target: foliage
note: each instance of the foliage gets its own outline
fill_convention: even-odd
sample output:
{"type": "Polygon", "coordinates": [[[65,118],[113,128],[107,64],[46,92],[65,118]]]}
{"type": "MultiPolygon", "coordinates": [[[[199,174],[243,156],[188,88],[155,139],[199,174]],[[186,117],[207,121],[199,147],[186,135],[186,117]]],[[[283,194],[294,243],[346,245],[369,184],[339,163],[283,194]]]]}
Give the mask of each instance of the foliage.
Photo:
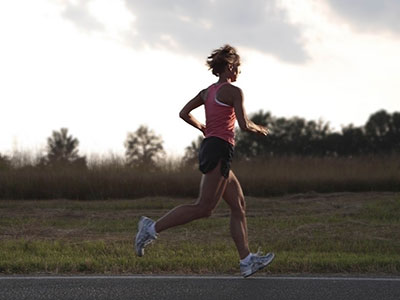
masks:
{"type": "Polygon", "coordinates": [[[396,112],[391,115],[384,110],[381,110],[370,116],[370,117],[365,126],[365,135],[369,143],[370,148],[370,152],[375,153],[385,152],[386,153],[394,151],[392,150],[399,151],[400,149],[400,113],[396,112]]]}
{"type": "Polygon", "coordinates": [[[40,164],[42,165],[54,167],[67,166],[86,167],[86,158],[78,155],[78,147],[79,143],[78,139],[73,137],[72,135],[68,135],[68,128],[61,128],[60,131],[53,131],[51,136],[47,140],[47,155],[43,157],[40,164]]]}
{"type": "Polygon", "coordinates": [[[184,165],[194,165],[197,163],[198,159],[199,151],[201,143],[204,137],[203,136],[199,136],[197,139],[197,140],[192,141],[192,143],[188,146],[185,149],[185,153],[182,160],[183,160],[184,165]]]}
{"type": "Polygon", "coordinates": [[[156,135],[154,131],[149,129],[147,126],[141,125],[136,131],[132,133],[128,133],[127,139],[124,144],[126,149],[126,153],[125,151],[127,165],[133,167],[141,169],[144,168],[149,168],[151,169],[157,166],[157,160],[161,158],[164,154],[163,143],[161,136],[156,135]]]}
{"type": "Polygon", "coordinates": [[[351,156],[365,154],[387,154],[400,152],[400,113],[390,114],[382,110],[371,115],[365,126],[355,127],[351,124],[349,126],[342,128],[342,132],[333,132],[328,123],[311,121],[296,117],[290,119],[273,117],[269,112],[260,111],[252,116],[251,120],[258,124],[266,126],[270,129],[271,133],[268,137],[262,137],[246,132],[237,132],[237,142],[236,149],[237,155],[243,158],[250,158],[260,156],[293,155],[312,156],[351,156]]]}
{"type": "Polygon", "coordinates": [[[320,143],[330,131],[329,126],[321,121],[307,121],[302,118],[295,117],[291,119],[279,118],[273,117],[269,112],[265,113],[261,111],[252,116],[251,120],[258,124],[263,125],[269,128],[271,133],[267,138],[246,132],[238,132],[237,137],[237,151],[238,155],[244,157],[269,156],[278,154],[283,155],[289,155],[293,154],[300,155],[306,155],[312,151],[316,153],[321,152],[320,143]]]}
{"type": "Polygon", "coordinates": [[[6,170],[10,168],[11,164],[10,158],[8,156],[4,155],[3,156],[0,152],[0,170],[6,170]]]}

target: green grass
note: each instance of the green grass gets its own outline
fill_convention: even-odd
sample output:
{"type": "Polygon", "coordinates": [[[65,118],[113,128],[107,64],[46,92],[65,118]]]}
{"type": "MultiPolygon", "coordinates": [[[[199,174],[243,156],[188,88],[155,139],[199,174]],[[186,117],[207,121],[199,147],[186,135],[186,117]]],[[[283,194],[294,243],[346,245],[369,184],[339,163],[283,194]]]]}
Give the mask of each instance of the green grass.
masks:
{"type": "MultiPolygon", "coordinates": [[[[130,273],[173,273],[182,274],[193,273],[197,274],[206,273],[227,273],[234,274],[238,273],[238,266],[236,253],[229,244],[218,242],[208,245],[193,244],[189,242],[182,242],[177,245],[171,245],[161,242],[148,249],[144,258],[138,258],[133,254],[131,243],[127,242],[113,242],[97,241],[74,243],[63,241],[34,241],[19,240],[3,243],[2,248],[0,271],[7,274],[24,273],[103,273],[123,274],[130,273]]],[[[315,251],[277,251],[277,256],[274,262],[265,272],[275,274],[298,273],[376,273],[399,274],[400,268],[400,254],[388,254],[370,253],[360,254],[349,252],[336,252],[332,250],[327,252],[315,251]]]]}
{"type": "MultiPolygon", "coordinates": [[[[0,201],[0,274],[15,274],[51,273],[58,274],[136,274],[140,273],[205,274],[213,273],[238,274],[238,256],[229,232],[229,209],[223,202],[211,218],[200,220],[163,232],[155,243],[146,248],[146,255],[142,258],[135,257],[132,245],[132,237],[136,231],[137,221],[142,214],[157,218],[176,205],[194,200],[188,199],[174,199],[157,197],[131,200],[93,201],[88,202],[65,200],[37,201],[0,201]]],[[[328,194],[308,193],[279,197],[247,199],[249,238],[251,248],[254,252],[259,248],[277,253],[273,264],[263,272],[274,274],[302,273],[372,273],[400,275],[400,193],[346,193],[328,194]]]]}

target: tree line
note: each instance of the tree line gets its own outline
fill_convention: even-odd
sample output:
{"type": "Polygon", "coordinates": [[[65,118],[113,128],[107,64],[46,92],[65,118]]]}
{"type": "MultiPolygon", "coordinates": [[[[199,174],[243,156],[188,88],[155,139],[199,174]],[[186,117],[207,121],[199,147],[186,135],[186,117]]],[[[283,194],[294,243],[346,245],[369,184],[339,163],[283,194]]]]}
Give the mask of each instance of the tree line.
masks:
{"type": "MultiPolygon", "coordinates": [[[[251,116],[251,120],[269,128],[271,132],[266,138],[238,130],[236,134],[236,144],[235,155],[243,159],[250,159],[255,157],[296,155],[301,156],[353,156],[369,154],[388,154],[400,152],[400,112],[395,112],[391,114],[384,110],[380,110],[370,116],[365,125],[358,127],[351,124],[342,128],[341,132],[335,132],[326,122],[318,121],[308,121],[303,118],[295,117],[291,118],[275,117],[269,112],[259,111],[251,116]]],[[[127,167],[150,169],[155,168],[165,155],[162,138],[146,126],[141,125],[135,132],[128,133],[124,143],[125,149],[125,163],[127,167]]],[[[46,151],[38,160],[36,167],[52,167],[69,166],[87,168],[87,158],[78,154],[79,140],[68,133],[68,128],[62,128],[58,131],[53,131],[47,142],[46,151]]],[[[202,137],[198,137],[186,148],[182,161],[184,165],[197,163],[197,157],[202,137]]],[[[10,157],[0,154],[0,169],[12,168],[12,161],[10,157]]]]}
{"type": "Polygon", "coordinates": [[[253,121],[264,125],[271,129],[271,134],[266,138],[259,138],[251,136],[247,133],[238,132],[237,147],[238,154],[245,157],[261,156],[290,155],[315,156],[353,156],[369,154],[389,154],[395,152],[400,152],[400,112],[389,113],[384,110],[380,110],[370,116],[365,125],[357,127],[351,124],[342,128],[341,132],[334,132],[327,123],[322,122],[308,121],[302,118],[277,118],[273,116],[268,112],[261,111],[253,115],[253,121]]]}
{"type": "MultiPolygon", "coordinates": [[[[295,117],[291,118],[275,117],[269,112],[259,111],[251,116],[251,120],[257,124],[264,125],[270,129],[270,133],[267,137],[263,137],[237,130],[236,135],[236,140],[235,155],[240,158],[244,159],[248,159],[256,157],[277,156],[288,156],[292,155],[303,156],[353,156],[373,154],[383,154],[400,153],[400,112],[389,113],[384,110],[380,110],[370,115],[365,125],[357,127],[351,124],[342,128],[340,132],[335,132],[329,125],[329,123],[321,121],[309,121],[303,118],[295,117]]],[[[202,138],[200,137],[186,148],[184,159],[189,162],[194,161],[197,157],[198,152],[202,138]]]]}
{"type": "MultiPolygon", "coordinates": [[[[156,168],[159,161],[165,153],[164,151],[162,138],[146,126],[142,125],[134,132],[129,132],[124,143],[125,149],[125,160],[124,162],[127,167],[133,167],[137,169],[145,168],[148,169],[156,168]]],[[[58,131],[53,131],[50,137],[47,138],[47,143],[45,153],[41,155],[34,165],[34,167],[47,168],[74,167],[72,168],[87,168],[87,157],[79,155],[79,140],[70,134],[67,128],[62,128],[58,131]]],[[[0,154],[0,169],[8,169],[13,167],[12,161],[11,157],[0,154]]]]}

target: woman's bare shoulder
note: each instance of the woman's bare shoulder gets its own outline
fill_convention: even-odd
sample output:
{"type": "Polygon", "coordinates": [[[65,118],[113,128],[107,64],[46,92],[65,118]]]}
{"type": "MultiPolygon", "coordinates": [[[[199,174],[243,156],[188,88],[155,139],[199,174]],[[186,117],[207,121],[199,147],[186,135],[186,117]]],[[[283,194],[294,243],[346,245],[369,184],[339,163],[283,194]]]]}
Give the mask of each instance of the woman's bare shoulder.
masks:
{"type": "Polygon", "coordinates": [[[210,87],[206,87],[208,88],[202,89],[199,93],[199,94],[202,100],[205,101],[207,97],[208,89],[210,87]]]}
{"type": "Polygon", "coordinates": [[[237,98],[241,98],[243,97],[243,93],[241,89],[238,87],[234,85],[230,84],[226,84],[221,88],[221,92],[226,95],[233,99],[237,98]]]}

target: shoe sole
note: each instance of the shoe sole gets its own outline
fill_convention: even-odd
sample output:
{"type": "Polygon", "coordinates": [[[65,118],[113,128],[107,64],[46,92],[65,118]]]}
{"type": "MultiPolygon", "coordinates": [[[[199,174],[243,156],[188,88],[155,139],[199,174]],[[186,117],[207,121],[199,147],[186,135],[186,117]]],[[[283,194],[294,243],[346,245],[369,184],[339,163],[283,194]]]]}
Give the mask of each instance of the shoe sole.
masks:
{"type": "Polygon", "coordinates": [[[248,274],[243,274],[243,277],[246,278],[263,269],[269,265],[270,264],[271,264],[275,257],[275,254],[273,253],[271,253],[272,257],[266,264],[262,266],[258,269],[254,271],[250,271],[250,273],[248,274]]]}
{"type": "Polygon", "coordinates": [[[136,243],[138,236],[139,235],[136,235],[135,242],[135,251],[138,257],[142,257],[144,253],[143,248],[139,249],[138,250],[137,241],[136,243]]]}
{"type": "Polygon", "coordinates": [[[142,257],[144,253],[143,248],[145,247],[143,247],[139,249],[137,243],[138,237],[140,232],[142,228],[143,227],[142,222],[143,217],[141,217],[138,223],[138,233],[136,235],[134,243],[135,249],[135,253],[136,251],[137,256],[142,257]]]}

